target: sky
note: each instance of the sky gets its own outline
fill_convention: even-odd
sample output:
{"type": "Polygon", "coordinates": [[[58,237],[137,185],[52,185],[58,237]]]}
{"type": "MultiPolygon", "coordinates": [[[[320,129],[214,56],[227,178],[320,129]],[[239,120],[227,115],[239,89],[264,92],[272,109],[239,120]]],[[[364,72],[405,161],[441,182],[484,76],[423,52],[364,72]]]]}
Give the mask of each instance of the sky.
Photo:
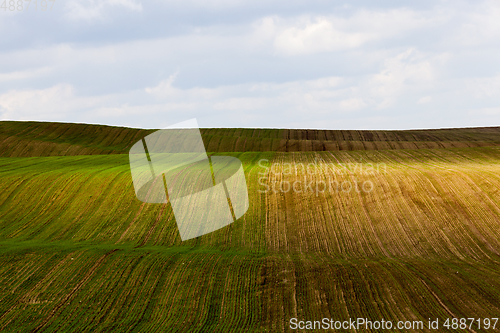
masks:
{"type": "Polygon", "coordinates": [[[313,128],[325,129],[402,129],[500,126],[500,1],[423,0],[419,1],[391,0],[370,1],[282,0],[148,0],[57,0],[53,1],[31,0],[0,8],[0,120],[28,120],[87,123],[146,128],[161,128],[195,117],[201,127],[313,128]]]}

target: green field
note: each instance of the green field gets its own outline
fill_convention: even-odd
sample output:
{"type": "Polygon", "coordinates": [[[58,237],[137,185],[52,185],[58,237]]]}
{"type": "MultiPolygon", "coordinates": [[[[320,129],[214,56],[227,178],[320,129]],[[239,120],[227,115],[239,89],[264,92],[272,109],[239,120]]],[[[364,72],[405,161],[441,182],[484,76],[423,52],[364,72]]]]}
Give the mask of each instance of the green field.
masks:
{"type": "MultiPolygon", "coordinates": [[[[250,208],[240,220],[212,233],[182,242],[169,204],[145,204],[136,199],[128,165],[127,148],[152,131],[81,124],[0,122],[0,233],[0,332],[290,332],[290,319],[307,320],[366,318],[371,320],[424,321],[425,328],[412,331],[438,332],[427,328],[428,319],[465,318],[500,318],[500,128],[421,131],[324,131],[225,129],[202,129],[208,152],[238,157],[243,162],[249,193],[250,208]],[[367,192],[335,187],[333,191],[285,191],[285,184],[305,179],[313,184],[373,184],[367,192]],[[298,167],[312,163],[315,172],[298,167]]],[[[439,331],[499,332],[500,324],[494,330],[474,327],[439,331]]]]}

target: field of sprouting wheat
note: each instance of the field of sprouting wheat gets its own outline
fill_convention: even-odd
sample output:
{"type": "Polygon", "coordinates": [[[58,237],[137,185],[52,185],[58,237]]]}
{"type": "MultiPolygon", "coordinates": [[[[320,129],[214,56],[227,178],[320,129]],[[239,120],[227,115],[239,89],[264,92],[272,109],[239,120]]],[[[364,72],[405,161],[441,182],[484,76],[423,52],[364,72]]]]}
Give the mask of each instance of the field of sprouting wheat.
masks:
{"type": "MultiPolygon", "coordinates": [[[[127,147],[152,131],[73,124],[49,124],[1,122],[0,163],[0,332],[289,332],[291,319],[308,320],[363,318],[382,320],[427,322],[429,318],[500,318],[500,148],[497,141],[498,129],[475,129],[425,133],[378,131],[296,132],[289,130],[202,130],[210,154],[237,156],[243,162],[250,202],[248,212],[233,224],[209,234],[182,243],[169,204],[145,204],[136,199],[128,165],[127,147]]],[[[476,327],[441,331],[495,331],[476,327]]]]}

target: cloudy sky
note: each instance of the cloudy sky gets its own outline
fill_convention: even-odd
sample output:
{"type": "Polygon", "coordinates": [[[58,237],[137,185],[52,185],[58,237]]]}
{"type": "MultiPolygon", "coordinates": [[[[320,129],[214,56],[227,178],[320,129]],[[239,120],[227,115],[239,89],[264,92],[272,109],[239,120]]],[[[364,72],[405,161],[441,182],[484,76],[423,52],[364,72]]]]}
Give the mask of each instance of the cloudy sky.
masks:
{"type": "Polygon", "coordinates": [[[481,1],[439,0],[403,1],[251,0],[75,0],[37,1],[24,1],[23,8],[0,8],[0,120],[32,120],[95,123],[150,128],[161,128],[177,122],[196,117],[201,127],[255,127],[357,129],[397,129],[490,126],[500,125],[500,0],[481,1]]]}

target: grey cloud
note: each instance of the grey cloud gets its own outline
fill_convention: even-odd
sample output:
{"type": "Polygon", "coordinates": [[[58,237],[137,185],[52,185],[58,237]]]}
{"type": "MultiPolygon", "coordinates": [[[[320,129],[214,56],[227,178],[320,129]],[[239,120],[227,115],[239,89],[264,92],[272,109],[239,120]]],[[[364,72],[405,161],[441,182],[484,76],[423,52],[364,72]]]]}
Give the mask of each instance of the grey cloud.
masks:
{"type": "Polygon", "coordinates": [[[9,13],[0,24],[0,31],[7,37],[0,41],[0,119],[26,119],[72,121],[151,127],[195,117],[199,118],[202,126],[235,127],[399,128],[498,125],[499,81],[498,15],[500,7],[497,2],[447,1],[383,1],[379,2],[355,1],[333,4],[329,1],[155,1],[141,2],[133,0],[55,2],[52,12],[9,13]],[[473,111],[480,115],[471,119],[473,111]]]}

